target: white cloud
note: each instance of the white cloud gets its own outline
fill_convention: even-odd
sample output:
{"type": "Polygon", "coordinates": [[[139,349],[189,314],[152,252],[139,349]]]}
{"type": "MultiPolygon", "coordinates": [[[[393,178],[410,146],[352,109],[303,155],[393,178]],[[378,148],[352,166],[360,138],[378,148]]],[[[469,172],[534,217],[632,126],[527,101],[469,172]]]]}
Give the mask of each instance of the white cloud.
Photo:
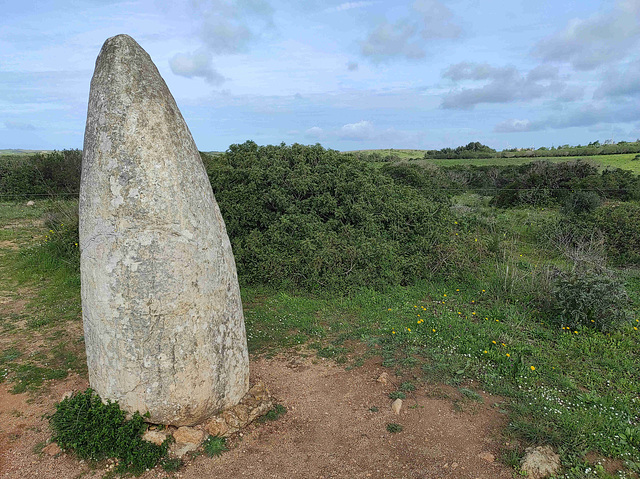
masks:
{"type": "Polygon", "coordinates": [[[424,39],[445,38],[451,39],[460,37],[461,31],[461,27],[453,22],[454,16],[450,9],[440,2],[436,0],[417,0],[413,5],[413,10],[422,16],[422,25],[421,34],[424,39]]]}
{"type": "Polygon", "coordinates": [[[534,68],[524,75],[512,66],[495,67],[485,63],[461,62],[451,65],[443,71],[442,76],[455,82],[475,82],[470,87],[453,89],[444,95],[441,107],[447,109],[471,109],[481,103],[509,103],[519,101],[528,101],[545,97],[554,98],[559,101],[569,101],[574,100],[582,96],[584,90],[574,87],[570,87],[563,81],[559,79],[558,68],[548,65],[541,65],[534,68]],[[486,82],[479,87],[476,82],[486,82]]]}
{"type": "Polygon", "coordinates": [[[504,133],[523,132],[531,131],[532,127],[532,123],[528,120],[510,119],[496,125],[494,128],[494,132],[504,133]]]}
{"type": "Polygon", "coordinates": [[[247,51],[251,43],[261,36],[255,32],[262,28],[273,28],[273,18],[274,8],[265,0],[191,0],[190,4],[192,8],[191,13],[197,26],[197,33],[204,47],[194,53],[179,53],[170,59],[170,67],[174,73],[190,78],[201,77],[214,85],[219,85],[224,82],[225,78],[211,66],[211,55],[226,55],[242,53],[247,51]]]}
{"type": "Polygon", "coordinates": [[[604,80],[601,85],[594,93],[595,98],[632,96],[640,94],[640,60],[635,60],[628,65],[623,69],[609,69],[606,73],[604,80]]]}
{"type": "Polygon", "coordinates": [[[634,122],[637,118],[637,112],[640,108],[640,101],[633,101],[622,103],[599,102],[589,101],[542,118],[534,121],[526,120],[508,120],[496,125],[494,131],[504,133],[547,130],[554,129],[583,128],[634,122]]]}
{"type": "Polygon", "coordinates": [[[339,5],[335,7],[327,8],[324,13],[332,13],[344,11],[353,9],[357,8],[361,8],[373,5],[377,2],[369,1],[358,1],[354,2],[346,2],[339,5]]]}
{"type": "Polygon", "coordinates": [[[214,18],[204,22],[201,31],[201,37],[208,49],[215,54],[233,54],[242,52],[246,50],[249,43],[253,38],[253,34],[246,25],[237,24],[222,18],[214,18]]]}
{"type": "Polygon", "coordinates": [[[419,59],[425,57],[425,52],[420,42],[416,39],[417,29],[414,24],[403,21],[392,24],[385,21],[377,26],[368,36],[366,40],[361,43],[361,53],[365,56],[370,57],[375,61],[381,61],[395,57],[405,57],[409,59],[419,59]]]}
{"type": "Polygon", "coordinates": [[[425,49],[427,42],[437,39],[450,39],[459,38],[462,29],[454,22],[454,16],[450,9],[437,0],[418,0],[412,5],[410,14],[393,23],[386,20],[379,23],[360,44],[362,56],[369,57],[376,62],[398,58],[404,58],[412,60],[421,59],[427,55],[425,49]]]}
{"type": "Polygon", "coordinates": [[[340,129],[339,134],[340,138],[348,140],[356,140],[356,141],[372,139],[375,134],[375,130],[372,123],[369,121],[363,120],[356,123],[346,124],[340,129]]]}
{"type": "Polygon", "coordinates": [[[554,72],[546,69],[534,69],[526,75],[522,75],[513,67],[494,67],[485,63],[463,62],[449,66],[441,75],[456,82],[463,81],[488,81],[485,85],[452,90],[444,96],[441,107],[447,109],[470,109],[481,103],[506,103],[536,99],[544,96],[564,86],[556,83],[556,89],[549,89],[549,83],[539,82],[554,78],[554,72]]]}
{"type": "Polygon", "coordinates": [[[630,1],[619,1],[611,11],[602,13],[597,13],[586,19],[578,18],[572,19],[564,29],[538,43],[533,50],[533,55],[545,61],[563,62],[571,64],[576,70],[592,70],[606,64],[615,63],[637,48],[640,41],[640,2],[634,0],[630,1]]]}
{"type": "Polygon", "coordinates": [[[324,130],[321,128],[317,126],[313,126],[305,131],[305,135],[309,137],[318,139],[323,138],[324,138],[325,134],[324,130]]]}
{"type": "Polygon", "coordinates": [[[173,56],[169,61],[170,68],[174,74],[189,78],[198,77],[202,77],[208,82],[214,85],[221,85],[226,79],[213,68],[210,54],[205,51],[201,50],[193,53],[179,53],[173,56]]]}

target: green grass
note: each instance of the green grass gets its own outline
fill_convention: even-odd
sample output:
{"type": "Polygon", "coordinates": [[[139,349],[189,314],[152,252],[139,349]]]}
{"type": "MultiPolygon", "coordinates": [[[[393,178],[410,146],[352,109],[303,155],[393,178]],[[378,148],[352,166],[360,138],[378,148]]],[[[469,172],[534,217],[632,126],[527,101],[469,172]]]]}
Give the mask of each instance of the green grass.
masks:
{"type": "Polygon", "coordinates": [[[41,201],[31,208],[19,203],[0,203],[0,240],[5,242],[0,249],[0,295],[10,300],[10,306],[0,309],[0,330],[5,340],[4,350],[0,350],[0,380],[12,383],[11,392],[18,393],[40,390],[48,381],[66,377],[70,371],[86,374],[80,317],[79,274],[73,266],[60,259],[53,242],[47,242],[46,236],[50,234],[41,220],[49,210],[60,210],[68,204],[64,202],[41,201]],[[69,336],[69,323],[75,324],[76,335],[69,336]]]}
{"type": "MultiPolygon", "coordinates": [[[[504,158],[460,159],[432,159],[426,160],[422,159],[414,161],[411,163],[420,164],[442,166],[470,165],[477,166],[503,165],[507,166],[512,165],[520,165],[530,163],[534,161],[548,161],[554,163],[579,160],[588,161],[602,169],[609,167],[630,170],[637,174],[640,174],[640,161],[632,161],[638,155],[634,153],[632,154],[605,155],[566,157],[538,157],[534,158],[530,157],[504,158]]],[[[408,155],[406,159],[417,157],[408,155]]]]}
{"type": "Polygon", "coordinates": [[[483,158],[475,159],[423,159],[426,150],[398,149],[380,149],[378,150],[361,150],[353,151],[352,153],[362,152],[365,153],[378,153],[382,155],[393,155],[398,157],[402,161],[413,159],[412,163],[442,166],[467,165],[481,166],[498,165],[520,165],[529,163],[533,161],[547,161],[555,163],[561,162],[572,161],[579,159],[589,161],[603,169],[607,167],[618,168],[634,171],[636,174],[640,174],[640,161],[634,161],[637,153],[605,155],[581,156],[553,157],[514,157],[510,158],[504,157],[483,158]]]}
{"type": "Polygon", "coordinates": [[[210,457],[214,457],[222,455],[226,451],[229,449],[226,446],[226,440],[224,437],[214,436],[208,436],[206,440],[203,443],[203,448],[206,455],[210,457]]]}

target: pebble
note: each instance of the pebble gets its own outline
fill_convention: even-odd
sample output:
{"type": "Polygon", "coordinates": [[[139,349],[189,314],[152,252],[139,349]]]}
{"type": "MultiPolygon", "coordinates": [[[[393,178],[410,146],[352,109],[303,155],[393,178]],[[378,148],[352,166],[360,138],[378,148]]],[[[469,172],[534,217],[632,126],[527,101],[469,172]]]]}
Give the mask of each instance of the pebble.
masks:
{"type": "Polygon", "coordinates": [[[396,415],[399,415],[402,407],[402,399],[398,398],[392,404],[391,408],[396,415]]]}

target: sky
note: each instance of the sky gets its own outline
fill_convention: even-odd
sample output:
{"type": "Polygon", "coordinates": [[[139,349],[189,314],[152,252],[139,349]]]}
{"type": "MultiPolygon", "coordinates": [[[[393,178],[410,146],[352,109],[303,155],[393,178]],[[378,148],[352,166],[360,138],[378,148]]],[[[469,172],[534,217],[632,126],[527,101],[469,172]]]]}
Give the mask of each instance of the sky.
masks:
{"type": "Polygon", "coordinates": [[[253,140],[259,144],[317,144],[342,151],[384,148],[442,149],[478,141],[497,149],[586,144],[594,140],[633,141],[640,137],[640,0],[599,1],[593,0],[361,0],[357,1],[311,0],[3,0],[0,21],[0,148],[47,149],[82,148],[90,84],[97,56],[105,39],[121,33],[129,34],[149,53],[173,95],[201,151],[224,151],[232,144],[253,140]]]}

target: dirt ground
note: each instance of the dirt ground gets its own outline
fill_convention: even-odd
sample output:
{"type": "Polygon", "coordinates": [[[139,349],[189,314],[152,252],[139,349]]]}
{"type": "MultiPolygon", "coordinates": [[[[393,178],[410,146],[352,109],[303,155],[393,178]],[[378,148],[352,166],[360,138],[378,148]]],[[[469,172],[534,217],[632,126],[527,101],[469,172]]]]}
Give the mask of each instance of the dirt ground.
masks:
{"type": "MultiPolygon", "coordinates": [[[[348,370],[329,361],[293,356],[281,356],[270,359],[260,358],[251,361],[252,383],[262,379],[277,400],[289,411],[276,421],[250,425],[241,435],[229,440],[230,451],[213,459],[202,455],[189,458],[177,473],[168,473],[158,468],[143,474],[143,478],[318,478],[512,478],[511,469],[498,461],[501,445],[500,432],[507,418],[499,412],[499,398],[483,394],[483,402],[465,399],[456,389],[443,386],[424,386],[408,395],[398,416],[393,412],[388,394],[396,389],[400,382],[389,370],[390,381],[385,385],[375,380],[385,371],[378,359],[371,359],[361,367],[348,370]],[[399,423],[404,429],[394,435],[385,429],[388,423],[399,423]]],[[[11,395],[7,384],[0,384],[0,478],[27,478],[50,479],[103,477],[108,471],[108,465],[90,466],[65,453],[53,456],[41,449],[50,435],[44,414],[53,412],[53,405],[69,390],[83,390],[88,386],[85,379],[75,376],[62,381],[51,381],[47,393],[32,397],[27,394],[11,395]]]]}

